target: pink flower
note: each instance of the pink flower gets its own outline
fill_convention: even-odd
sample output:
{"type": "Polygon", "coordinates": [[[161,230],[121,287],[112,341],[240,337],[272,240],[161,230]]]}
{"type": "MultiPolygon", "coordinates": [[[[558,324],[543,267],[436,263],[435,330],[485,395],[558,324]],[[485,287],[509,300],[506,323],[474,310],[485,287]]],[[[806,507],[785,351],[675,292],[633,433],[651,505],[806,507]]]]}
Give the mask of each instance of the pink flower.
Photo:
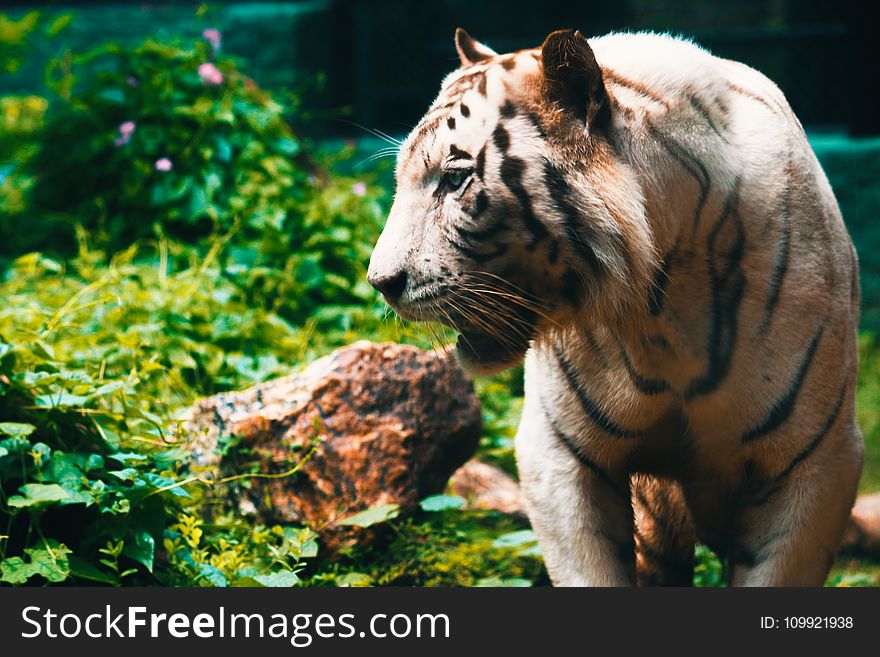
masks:
{"type": "Polygon", "coordinates": [[[214,85],[214,86],[222,84],[224,79],[221,71],[212,63],[207,62],[202,64],[198,68],[198,73],[200,77],[205,84],[214,85]]]}
{"type": "Polygon", "coordinates": [[[120,147],[129,143],[132,136],[136,128],[136,123],[133,121],[126,121],[118,126],[118,135],[114,142],[117,147],[120,147]]]}
{"type": "Polygon", "coordinates": [[[173,167],[171,160],[163,157],[157,160],[154,165],[156,171],[165,172],[171,171],[173,167]]]}
{"type": "Polygon", "coordinates": [[[367,189],[365,183],[361,182],[356,182],[352,187],[352,191],[356,196],[360,197],[364,197],[367,193],[367,189]]]}
{"type": "Polygon", "coordinates": [[[220,48],[222,40],[222,36],[219,30],[212,28],[204,29],[201,35],[211,46],[215,54],[220,48]]]}

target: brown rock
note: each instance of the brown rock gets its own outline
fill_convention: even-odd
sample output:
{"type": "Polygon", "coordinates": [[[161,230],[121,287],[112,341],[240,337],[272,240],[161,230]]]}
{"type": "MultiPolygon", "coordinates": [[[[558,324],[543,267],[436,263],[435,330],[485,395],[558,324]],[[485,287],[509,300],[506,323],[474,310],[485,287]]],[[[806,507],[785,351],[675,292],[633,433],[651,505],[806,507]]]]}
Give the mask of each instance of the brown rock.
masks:
{"type": "Polygon", "coordinates": [[[843,553],[855,556],[880,559],[880,492],[869,495],[862,495],[857,498],[845,531],[840,550],[843,553]]]}
{"type": "Polygon", "coordinates": [[[474,453],[482,430],[480,406],[471,385],[450,354],[394,344],[378,344],[362,341],[341,349],[313,363],[302,372],[235,393],[222,394],[199,401],[190,412],[185,428],[194,435],[193,458],[196,467],[213,471],[219,479],[256,471],[276,478],[242,477],[215,487],[228,505],[265,523],[298,523],[322,530],[322,544],[334,543],[351,531],[335,526],[333,522],[378,504],[399,504],[403,513],[415,509],[420,498],[442,492],[450,474],[474,453]],[[300,469],[289,476],[279,476],[290,472],[310,454],[300,469]],[[225,449],[232,439],[234,448],[225,449]]]}
{"type": "Polygon", "coordinates": [[[467,508],[495,510],[505,513],[525,515],[525,508],[520,489],[515,479],[498,467],[472,459],[453,473],[449,483],[451,492],[465,499],[467,503],[467,508]]]}

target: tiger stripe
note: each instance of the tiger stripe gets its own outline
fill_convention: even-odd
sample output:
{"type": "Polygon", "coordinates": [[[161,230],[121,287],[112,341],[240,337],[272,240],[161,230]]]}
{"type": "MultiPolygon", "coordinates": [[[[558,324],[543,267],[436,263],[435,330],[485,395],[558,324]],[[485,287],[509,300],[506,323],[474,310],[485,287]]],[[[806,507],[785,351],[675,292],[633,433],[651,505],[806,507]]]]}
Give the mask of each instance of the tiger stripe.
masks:
{"type": "Polygon", "coordinates": [[[826,325],[823,323],[813,336],[796,371],[793,379],[783,394],[774,401],[765,417],[759,424],[745,432],[740,440],[744,443],[748,443],[761,438],[779,428],[791,415],[794,410],[798,396],[812,364],[826,325]]]}
{"type": "Polygon", "coordinates": [[[624,499],[628,497],[628,493],[621,490],[618,485],[594,460],[587,456],[577,442],[562,429],[546,407],[542,405],[546,420],[558,442],[566,448],[579,464],[591,473],[598,480],[604,484],[617,496],[624,499]]]}
{"type": "Polygon", "coordinates": [[[783,282],[788,270],[791,242],[790,209],[792,182],[792,172],[793,164],[789,153],[785,187],[782,196],[782,200],[780,216],[781,222],[781,230],[778,241],[777,257],[770,277],[768,295],[761,323],[758,329],[758,335],[763,338],[770,326],[774,312],[777,306],[783,282]]]}
{"type": "Polygon", "coordinates": [[[572,363],[558,350],[554,350],[558,365],[564,375],[569,388],[573,392],[586,415],[596,425],[608,434],[617,438],[634,438],[640,435],[639,431],[623,427],[609,418],[594,399],[589,396],[582,386],[572,363]]]}
{"type": "Polygon", "coordinates": [[[751,499],[746,503],[752,506],[760,506],[766,503],[769,498],[779,492],[782,483],[790,476],[797,466],[806,461],[820,445],[834,426],[839,417],[849,390],[849,380],[841,388],[833,407],[821,426],[811,437],[807,443],[789,462],[782,470],[771,476],[756,482],[755,488],[767,489],[764,494],[751,499]]]}
{"type": "Polygon", "coordinates": [[[546,159],[544,165],[544,177],[546,186],[552,201],[558,213],[563,217],[565,236],[569,245],[573,250],[576,256],[586,263],[595,276],[603,275],[604,269],[596,254],[594,246],[595,238],[591,229],[580,213],[570,200],[571,190],[561,170],[546,159]]]}
{"type": "Polygon", "coordinates": [[[711,393],[718,387],[728,374],[735,350],[738,329],[737,314],[744,294],[746,282],[745,277],[739,266],[743,253],[745,238],[742,226],[735,213],[741,184],[738,178],[707,239],[707,250],[709,265],[711,302],[709,318],[710,328],[708,339],[708,362],[704,373],[690,382],[685,393],[686,398],[691,399],[711,393]],[[722,230],[732,223],[736,236],[722,269],[718,269],[717,261],[720,235],[722,230]]]}
{"type": "Polygon", "coordinates": [[[646,119],[645,124],[649,132],[654,138],[697,182],[699,189],[699,194],[695,205],[692,231],[695,234],[699,226],[701,215],[709,195],[711,180],[705,165],[679,144],[661,131],[657,127],[650,119],[646,119]]]}

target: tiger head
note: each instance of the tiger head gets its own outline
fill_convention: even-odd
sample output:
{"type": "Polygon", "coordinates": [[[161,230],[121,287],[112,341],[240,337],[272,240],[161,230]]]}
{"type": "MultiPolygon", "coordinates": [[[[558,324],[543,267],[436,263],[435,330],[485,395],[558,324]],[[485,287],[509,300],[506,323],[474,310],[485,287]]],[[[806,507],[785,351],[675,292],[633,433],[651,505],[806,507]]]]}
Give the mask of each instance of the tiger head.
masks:
{"type": "Polygon", "coordinates": [[[645,300],[645,285],[653,268],[651,239],[636,179],[609,142],[613,113],[592,48],[580,33],[569,30],[553,32],[540,48],[500,56],[459,29],[455,41],[462,66],[446,77],[436,101],[401,146],[397,159],[395,200],[371,258],[367,279],[405,320],[438,321],[458,330],[457,354],[464,368],[475,373],[492,373],[518,363],[532,342],[586,313],[597,317],[625,313],[630,299],[645,300]]]}

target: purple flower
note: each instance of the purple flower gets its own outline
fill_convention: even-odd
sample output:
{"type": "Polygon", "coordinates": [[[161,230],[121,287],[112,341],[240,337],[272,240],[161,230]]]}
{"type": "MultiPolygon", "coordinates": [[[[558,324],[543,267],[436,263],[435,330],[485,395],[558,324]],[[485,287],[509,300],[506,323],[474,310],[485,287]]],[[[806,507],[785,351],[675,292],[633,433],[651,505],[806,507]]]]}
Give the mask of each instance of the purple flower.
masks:
{"type": "Polygon", "coordinates": [[[137,87],[139,86],[139,82],[138,78],[132,75],[128,75],[126,79],[127,84],[132,87],[137,87]]]}
{"type": "Polygon", "coordinates": [[[364,197],[368,191],[364,182],[356,182],[352,187],[352,191],[356,196],[360,197],[364,197]]]}
{"type": "Polygon", "coordinates": [[[214,86],[222,84],[224,79],[221,71],[212,63],[207,62],[202,64],[198,68],[198,73],[200,77],[205,84],[214,85],[214,86]]]}
{"type": "Polygon", "coordinates": [[[128,120],[118,126],[118,135],[115,141],[115,145],[118,147],[128,144],[136,128],[136,122],[128,120]]]}
{"type": "Polygon", "coordinates": [[[222,38],[220,31],[214,28],[204,29],[201,35],[211,46],[215,54],[218,52],[221,46],[222,38]]]}
{"type": "Polygon", "coordinates": [[[157,160],[154,165],[156,171],[165,172],[171,171],[173,167],[171,160],[166,157],[164,157],[157,160]]]}

